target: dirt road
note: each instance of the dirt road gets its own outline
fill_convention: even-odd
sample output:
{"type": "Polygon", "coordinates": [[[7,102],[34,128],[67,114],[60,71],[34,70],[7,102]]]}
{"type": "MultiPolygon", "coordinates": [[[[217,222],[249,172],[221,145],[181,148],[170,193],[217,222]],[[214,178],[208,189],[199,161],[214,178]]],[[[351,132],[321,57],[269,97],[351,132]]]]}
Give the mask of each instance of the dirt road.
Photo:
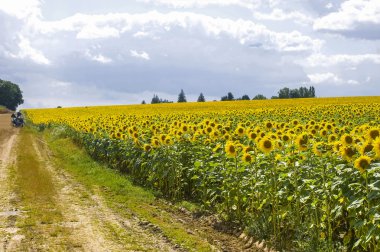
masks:
{"type": "Polygon", "coordinates": [[[50,159],[48,149],[42,140],[37,138],[24,129],[15,129],[10,126],[9,115],[0,115],[0,251],[117,251],[174,251],[173,245],[158,235],[154,235],[140,227],[137,220],[126,220],[121,218],[104,205],[100,196],[88,191],[63,171],[55,168],[50,159]]]}

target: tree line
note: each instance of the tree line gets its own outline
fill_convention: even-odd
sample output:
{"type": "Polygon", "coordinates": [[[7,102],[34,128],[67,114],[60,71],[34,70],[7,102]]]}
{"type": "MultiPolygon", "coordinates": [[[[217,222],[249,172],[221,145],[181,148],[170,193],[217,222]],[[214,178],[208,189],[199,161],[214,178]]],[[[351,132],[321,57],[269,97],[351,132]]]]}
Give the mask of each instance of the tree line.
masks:
{"type": "MultiPolygon", "coordinates": [[[[271,99],[281,99],[304,98],[316,98],[315,92],[315,88],[312,86],[308,87],[302,87],[293,89],[289,89],[288,87],[283,88],[278,91],[278,96],[272,96],[271,99]]],[[[241,97],[235,99],[234,95],[230,92],[228,92],[227,95],[221,97],[221,101],[226,101],[247,100],[251,100],[249,95],[246,94],[241,97]]],[[[165,100],[159,98],[155,93],[151,101],[151,104],[164,103],[173,103],[173,101],[165,100]]],[[[177,102],[180,103],[187,102],[186,96],[182,88],[178,96],[177,102]]],[[[254,100],[265,100],[268,98],[261,94],[257,94],[251,99],[254,100]]],[[[196,102],[205,102],[206,100],[202,92],[199,96],[196,102]]],[[[145,100],[141,104],[146,104],[145,100]]]]}

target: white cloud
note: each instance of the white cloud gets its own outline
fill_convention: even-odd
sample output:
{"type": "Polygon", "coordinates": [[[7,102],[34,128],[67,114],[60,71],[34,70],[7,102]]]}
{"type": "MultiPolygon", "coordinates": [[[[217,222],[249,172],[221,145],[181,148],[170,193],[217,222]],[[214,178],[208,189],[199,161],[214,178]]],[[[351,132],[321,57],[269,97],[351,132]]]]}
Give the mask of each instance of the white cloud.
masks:
{"type": "Polygon", "coordinates": [[[320,73],[308,74],[307,76],[311,82],[311,83],[316,84],[324,83],[326,82],[330,82],[334,83],[339,84],[343,82],[341,78],[340,78],[336,75],[330,72],[326,72],[328,73],[320,73]]]}
{"type": "Polygon", "coordinates": [[[36,0],[0,0],[0,11],[4,12],[19,19],[23,19],[29,17],[39,17],[41,16],[40,5],[40,1],[36,0]]]}
{"type": "Polygon", "coordinates": [[[365,54],[353,55],[343,54],[331,55],[317,54],[313,54],[307,58],[307,65],[313,67],[319,66],[328,67],[340,64],[355,65],[357,65],[364,62],[370,62],[376,64],[380,64],[380,54],[365,54]]]}
{"type": "Polygon", "coordinates": [[[239,42],[246,45],[261,43],[264,49],[282,51],[318,51],[322,45],[324,41],[306,36],[297,31],[287,32],[276,32],[269,29],[264,25],[241,19],[235,20],[224,18],[215,18],[202,14],[198,14],[190,12],[176,12],[162,13],[155,11],[138,14],[118,13],[120,14],[92,15],[77,14],[59,21],[51,22],[39,22],[34,24],[34,28],[42,33],[54,33],[64,31],[78,32],[77,38],[98,38],[117,37],[121,34],[131,32],[136,35],[136,30],[140,31],[144,30],[145,33],[137,33],[138,36],[145,35],[151,32],[164,35],[174,29],[180,29],[186,32],[197,32],[198,36],[206,35],[215,39],[226,36],[239,42]]]}
{"type": "Polygon", "coordinates": [[[156,5],[163,5],[168,6],[172,8],[204,8],[210,6],[220,6],[224,7],[237,6],[245,8],[252,10],[255,9],[260,6],[261,2],[260,0],[140,0],[140,2],[151,3],[155,4],[156,5]]]}
{"type": "Polygon", "coordinates": [[[312,23],[314,19],[311,17],[298,11],[286,12],[281,9],[276,8],[274,9],[273,9],[271,13],[267,14],[256,12],[254,14],[255,18],[259,20],[268,20],[279,21],[290,20],[302,25],[306,25],[312,23]]]}
{"type": "Polygon", "coordinates": [[[90,39],[109,38],[116,38],[120,36],[119,31],[115,28],[108,26],[103,27],[99,27],[95,25],[86,25],[78,32],[77,37],[79,39],[90,39]]]}
{"type": "Polygon", "coordinates": [[[94,55],[88,50],[86,50],[85,53],[86,57],[90,59],[91,60],[104,64],[111,63],[112,61],[113,60],[109,58],[102,55],[103,54],[98,54],[94,55]]]}
{"type": "Polygon", "coordinates": [[[312,84],[317,84],[315,85],[321,84],[325,84],[330,85],[328,84],[339,85],[346,85],[355,86],[361,84],[357,81],[352,79],[346,80],[343,79],[336,74],[329,72],[325,72],[327,73],[318,73],[308,74],[307,76],[312,84]]]}
{"type": "Polygon", "coordinates": [[[314,26],[314,30],[321,30],[333,32],[340,32],[344,34],[347,33],[353,36],[357,35],[361,37],[375,38],[379,38],[380,36],[379,34],[371,34],[371,32],[379,33],[380,31],[379,25],[380,25],[380,0],[349,0],[343,2],[337,12],[333,12],[315,21],[314,26]]]}
{"type": "Polygon", "coordinates": [[[30,45],[30,41],[26,38],[21,35],[19,36],[20,42],[18,43],[19,51],[17,54],[8,53],[8,55],[14,58],[16,58],[23,59],[28,58],[35,62],[35,63],[44,65],[48,65],[50,64],[50,60],[46,58],[42,52],[34,48],[30,45]]]}
{"type": "Polygon", "coordinates": [[[150,60],[150,57],[148,53],[144,51],[139,52],[135,50],[131,50],[130,53],[132,57],[134,57],[146,60],[150,60]]]}

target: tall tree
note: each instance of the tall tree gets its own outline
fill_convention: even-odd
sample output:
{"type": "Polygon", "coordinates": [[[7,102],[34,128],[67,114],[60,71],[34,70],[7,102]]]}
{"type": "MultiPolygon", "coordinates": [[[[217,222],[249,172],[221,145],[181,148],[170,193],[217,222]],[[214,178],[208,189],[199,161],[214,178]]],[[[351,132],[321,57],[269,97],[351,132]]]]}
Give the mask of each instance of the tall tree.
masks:
{"type": "Polygon", "coordinates": [[[234,97],[232,93],[230,92],[228,92],[227,97],[228,101],[233,101],[234,99],[234,97]]]}
{"type": "Polygon", "coordinates": [[[160,103],[160,97],[159,99],[158,95],[154,94],[154,95],[151,101],[151,104],[155,104],[160,103]]]}
{"type": "Polygon", "coordinates": [[[241,98],[241,100],[250,100],[250,97],[249,96],[245,94],[245,96],[244,94],[241,98]]]}
{"type": "Polygon", "coordinates": [[[17,84],[13,83],[9,81],[1,80],[0,78],[0,105],[2,105],[6,107],[11,110],[16,110],[16,108],[24,102],[22,94],[22,92],[17,84]]]}
{"type": "Polygon", "coordinates": [[[310,96],[308,97],[314,97],[312,98],[316,97],[315,94],[315,88],[312,86],[310,86],[309,89],[309,94],[310,96]]]}
{"type": "Polygon", "coordinates": [[[285,99],[290,98],[290,92],[289,88],[285,87],[285,88],[280,89],[278,93],[278,97],[281,99],[285,99]]]}
{"type": "Polygon", "coordinates": [[[182,88],[181,91],[179,95],[178,96],[178,101],[179,103],[183,102],[187,102],[185,94],[182,88]]]}
{"type": "Polygon", "coordinates": [[[203,94],[204,93],[200,93],[199,98],[198,96],[197,102],[205,102],[205,98],[203,94]]]}

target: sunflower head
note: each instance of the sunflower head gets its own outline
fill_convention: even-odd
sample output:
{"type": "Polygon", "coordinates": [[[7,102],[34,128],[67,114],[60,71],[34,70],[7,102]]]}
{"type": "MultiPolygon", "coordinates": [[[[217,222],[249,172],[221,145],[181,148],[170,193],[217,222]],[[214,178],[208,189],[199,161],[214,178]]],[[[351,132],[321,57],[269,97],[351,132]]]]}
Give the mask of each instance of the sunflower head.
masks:
{"type": "Polygon", "coordinates": [[[289,134],[284,134],[282,137],[282,141],[287,142],[291,139],[291,138],[289,134]]]}
{"type": "Polygon", "coordinates": [[[318,156],[322,156],[322,150],[324,146],[324,143],[322,142],[318,142],[314,144],[313,147],[313,153],[318,156]]]}
{"type": "Polygon", "coordinates": [[[227,133],[223,135],[223,137],[226,141],[227,140],[231,139],[231,136],[227,133]]]}
{"type": "Polygon", "coordinates": [[[361,154],[364,155],[364,154],[372,151],[374,147],[372,143],[368,142],[367,142],[363,144],[361,148],[361,154]]]}
{"type": "Polygon", "coordinates": [[[309,137],[306,133],[304,133],[297,136],[295,143],[296,141],[296,145],[297,145],[299,150],[303,151],[307,150],[309,137]]]}
{"type": "Polygon", "coordinates": [[[213,130],[214,129],[210,126],[206,128],[206,132],[209,133],[211,133],[213,130]]]}
{"type": "Polygon", "coordinates": [[[137,139],[138,137],[138,133],[136,132],[133,133],[133,138],[137,139]]]}
{"type": "Polygon", "coordinates": [[[372,161],[370,157],[366,156],[363,155],[356,159],[354,163],[354,167],[358,169],[361,172],[359,173],[364,173],[366,169],[370,166],[371,162],[372,161]]]}
{"type": "Polygon", "coordinates": [[[189,128],[188,127],[187,125],[183,125],[181,129],[183,132],[187,132],[189,128]]]}
{"type": "Polygon", "coordinates": [[[144,149],[147,153],[148,152],[152,149],[152,146],[148,144],[144,144],[144,149]]]}
{"type": "Polygon", "coordinates": [[[243,136],[245,133],[245,129],[244,128],[240,126],[240,128],[239,126],[236,130],[236,134],[240,136],[243,136]]]}
{"type": "Polygon", "coordinates": [[[254,149],[250,146],[246,146],[243,148],[244,152],[244,153],[248,153],[254,151],[254,149]]]}
{"type": "Polygon", "coordinates": [[[237,153],[237,149],[233,142],[230,141],[229,143],[228,141],[225,147],[225,151],[227,155],[227,156],[234,157],[235,157],[237,153]]]}
{"type": "Polygon", "coordinates": [[[340,149],[341,156],[348,161],[351,161],[356,153],[356,151],[353,147],[349,146],[342,146],[340,149]]]}
{"type": "Polygon", "coordinates": [[[333,134],[331,134],[330,136],[329,134],[328,140],[331,144],[332,143],[336,141],[337,139],[337,135],[333,134]]]}
{"type": "Polygon", "coordinates": [[[250,163],[253,161],[253,157],[248,153],[245,153],[242,158],[242,161],[245,163],[250,163]]]}
{"type": "Polygon", "coordinates": [[[151,141],[152,146],[155,147],[156,147],[160,146],[160,142],[157,138],[153,138],[151,141]]]}
{"type": "Polygon", "coordinates": [[[271,129],[273,127],[273,123],[269,121],[265,123],[265,127],[268,129],[271,129]]]}
{"type": "Polygon", "coordinates": [[[249,136],[249,138],[253,140],[256,139],[257,135],[255,132],[250,132],[248,136],[249,136]]]}
{"type": "Polygon", "coordinates": [[[368,130],[367,135],[368,140],[371,141],[375,140],[380,137],[380,129],[378,128],[372,128],[368,130]]]}
{"type": "Polygon", "coordinates": [[[320,134],[322,137],[326,137],[328,133],[326,129],[322,129],[320,132],[320,134]]]}
{"type": "Polygon", "coordinates": [[[262,138],[259,142],[259,148],[265,153],[269,153],[274,149],[274,145],[270,138],[266,137],[262,138]]]}
{"type": "Polygon", "coordinates": [[[340,139],[342,144],[345,145],[350,145],[354,143],[354,140],[352,136],[348,134],[343,134],[340,139]]]}
{"type": "Polygon", "coordinates": [[[165,140],[165,144],[168,145],[169,145],[173,144],[173,140],[172,139],[170,136],[167,136],[165,140]]]}

